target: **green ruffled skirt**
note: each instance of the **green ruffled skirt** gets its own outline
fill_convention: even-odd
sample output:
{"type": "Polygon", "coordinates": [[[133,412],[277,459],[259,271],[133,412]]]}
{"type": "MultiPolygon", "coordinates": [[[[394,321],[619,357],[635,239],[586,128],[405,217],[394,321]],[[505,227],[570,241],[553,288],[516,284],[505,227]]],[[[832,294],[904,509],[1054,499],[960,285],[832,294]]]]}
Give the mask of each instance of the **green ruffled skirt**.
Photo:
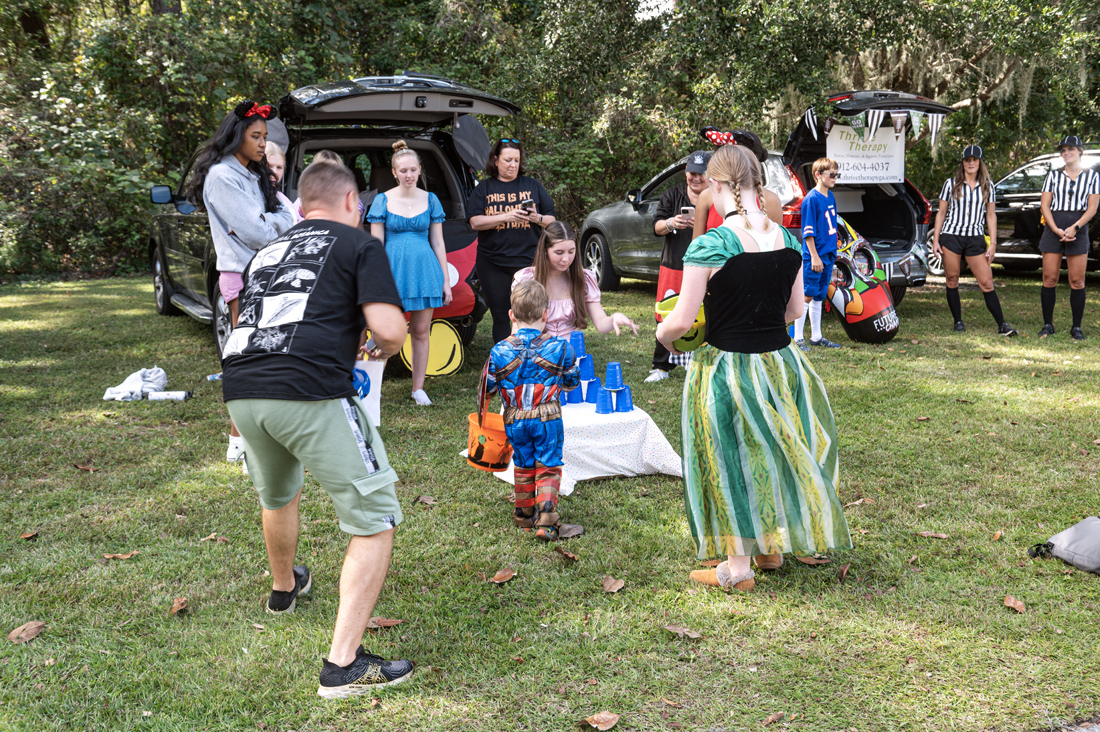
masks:
{"type": "Polygon", "coordinates": [[[836,491],[838,463],[834,417],[821,380],[796,345],[763,354],[730,353],[705,344],[695,351],[684,387],[682,407],[682,444],[685,505],[699,559],[779,553],[809,554],[852,547],[851,538],[836,491]]]}

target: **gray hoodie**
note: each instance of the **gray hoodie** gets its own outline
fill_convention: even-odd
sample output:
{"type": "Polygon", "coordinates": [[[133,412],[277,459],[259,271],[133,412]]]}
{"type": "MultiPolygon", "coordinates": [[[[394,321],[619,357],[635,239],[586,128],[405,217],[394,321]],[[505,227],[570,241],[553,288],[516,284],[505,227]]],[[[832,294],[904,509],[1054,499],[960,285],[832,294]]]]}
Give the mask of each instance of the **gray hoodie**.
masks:
{"type": "Polygon", "coordinates": [[[259,176],[245,168],[234,155],[227,155],[209,169],[203,188],[203,201],[208,213],[209,224],[217,258],[218,272],[242,272],[255,253],[294,225],[293,215],[283,206],[273,213],[265,213],[265,202],[258,182],[259,176]]]}

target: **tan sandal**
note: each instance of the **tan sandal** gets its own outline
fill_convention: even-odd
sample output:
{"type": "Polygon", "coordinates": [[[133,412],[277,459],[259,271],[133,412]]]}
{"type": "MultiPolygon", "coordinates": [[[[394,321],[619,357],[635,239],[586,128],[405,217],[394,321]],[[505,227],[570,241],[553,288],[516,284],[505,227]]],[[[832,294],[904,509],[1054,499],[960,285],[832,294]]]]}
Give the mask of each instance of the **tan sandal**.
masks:
{"type": "Polygon", "coordinates": [[[723,562],[714,569],[695,570],[690,573],[691,580],[714,587],[719,587],[726,590],[735,589],[744,592],[750,592],[755,586],[755,573],[750,569],[746,574],[732,575],[727,562],[723,562]]]}
{"type": "Polygon", "coordinates": [[[753,560],[757,568],[764,570],[775,570],[781,568],[784,562],[784,558],[782,553],[759,555],[754,556],[753,560]]]}

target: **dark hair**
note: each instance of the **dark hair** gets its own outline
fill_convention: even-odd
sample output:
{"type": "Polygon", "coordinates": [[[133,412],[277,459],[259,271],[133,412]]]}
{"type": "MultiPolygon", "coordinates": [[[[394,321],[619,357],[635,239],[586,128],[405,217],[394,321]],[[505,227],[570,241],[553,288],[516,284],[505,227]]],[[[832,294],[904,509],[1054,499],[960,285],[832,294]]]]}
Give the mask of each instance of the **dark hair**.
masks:
{"type": "MultiPolygon", "coordinates": [[[[569,224],[556,219],[545,227],[540,237],[534,259],[534,279],[546,287],[550,276],[550,264],[547,250],[561,241],[571,240],[577,245],[576,231],[569,224]]],[[[566,275],[570,282],[570,297],[574,306],[573,328],[581,331],[587,327],[587,306],[585,298],[586,288],[585,275],[581,263],[579,245],[566,275]]]]}
{"type": "Polygon", "coordinates": [[[720,147],[724,145],[738,145],[750,150],[760,163],[764,163],[769,155],[766,148],[757,136],[749,130],[745,129],[734,130],[730,132],[723,132],[712,126],[707,126],[701,130],[701,136],[706,140],[720,147]]]}
{"type": "Polygon", "coordinates": [[[358,191],[355,177],[350,168],[344,165],[336,165],[329,162],[319,161],[310,164],[301,175],[298,185],[298,191],[301,198],[303,215],[307,210],[312,210],[316,204],[330,204],[338,200],[349,191],[358,191]]]}
{"type": "Polygon", "coordinates": [[[522,176],[526,174],[526,156],[522,144],[516,140],[508,139],[500,139],[493,147],[485,166],[484,171],[487,175],[494,178],[498,177],[499,172],[497,166],[497,162],[504,149],[514,149],[519,151],[520,155],[520,163],[518,175],[522,176]]]}
{"type": "MultiPolygon", "coordinates": [[[[222,120],[212,138],[205,143],[194,164],[191,176],[185,187],[185,195],[196,207],[199,211],[205,210],[203,191],[206,178],[210,168],[226,156],[236,153],[243,142],[248,129],[258,121],[264,121],[273,114],[268,107],[266,112],[251,112],[256,105],[252,100],[245,100],[240,103],[222,120]]],[[[265,156],[258,162],[250,162],[247,167],[250,171],[259,175],[259,186],[264,199],[266,212],[274,212],[279,208],[280,204],[270,179],[271,173],[265,156]]]]}
{"type": "MultiPolygon", "coordinates": [[[[979,169],[977,173],[977,182],[982,192],[983,202],[987,204],[991,200],[992,186],[991,179],[987,168],[984,162],[979,157],[979,169]]],[[[953,200],[959,200],[962,194],[966,177],[964,164],[961,161],[953,178],[953,189],[952,196],[953,200]]]]}

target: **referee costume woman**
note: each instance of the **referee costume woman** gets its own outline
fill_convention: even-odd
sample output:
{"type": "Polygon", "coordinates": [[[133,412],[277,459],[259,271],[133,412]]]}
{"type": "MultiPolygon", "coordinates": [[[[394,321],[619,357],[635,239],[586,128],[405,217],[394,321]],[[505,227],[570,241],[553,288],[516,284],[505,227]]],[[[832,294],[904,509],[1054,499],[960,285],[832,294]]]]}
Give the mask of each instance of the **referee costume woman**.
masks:
{"type": "Polygon", "coordinates": [[[1070,288],[1070,300],[1072,319],[1071,338],[1082,341],[1085,337],[1080,327],[1085,305],[1085,276],[1089,246],[1089,223],[1095,214],[1100,200],[1100,173],[1081,167],[1083,144],[1079,137],[1071,135],[1063,138],[1056,147],[1065,163],[1064,169],[1050,171],[1045,180],[1041,195],[1041,209],[1046,225],[1040,241],[1040,249],[1043,259],[1043,286],[1041,292],[1041,302],[1044,324],[1039,334],[1040,339],[1054,334],[1053,315],[1056,298],[1056,287],[1060,278],[1061,260],[1065,256],[1070,288]]]}
{"type": "Polygon", "coordinates": [[[964,149],[960,165],[954,176],[946,180],[941,191],[939,205],[934,227],[933,250],[943,260],[946,283],[946,295],[956,332],[965,332],[958,287],[961,262],[964,257],[982,292],[988,309],[998,326],[998,333],[1007,337],[1017,336],[1017,330],[1005,321],[998,296],[994,290],[990,264],[995,256],[997,224],[995,209],[995,193],[986,166],[982,160],[983,152],[981,146],[971,145],[964,149]],[[987,230],[990,238],[988,246],[985,239],[987,230]]]}

